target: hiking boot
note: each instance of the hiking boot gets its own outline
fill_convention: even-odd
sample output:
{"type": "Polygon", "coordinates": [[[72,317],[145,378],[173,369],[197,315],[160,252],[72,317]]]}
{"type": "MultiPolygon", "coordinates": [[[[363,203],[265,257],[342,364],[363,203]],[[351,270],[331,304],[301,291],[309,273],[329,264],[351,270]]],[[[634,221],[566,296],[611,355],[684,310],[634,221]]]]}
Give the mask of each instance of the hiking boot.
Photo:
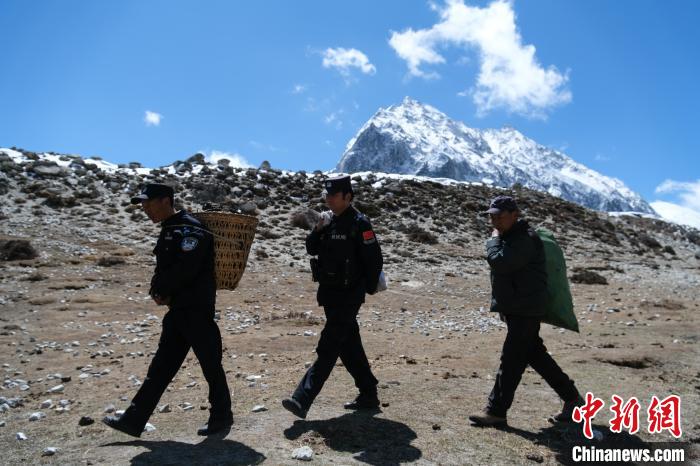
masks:
{"type": "Polygon", "coordinates": [[[505,426],[507,423],[507,418],[498,416],[491,414],[486,410],[483,414],[475,415],[470,415],[469,419],[472,423],[472,425],[479,427],[494,427],[505,426]]]}
{"type": "Polygon", "coordinates": [[[102,421],[104,424],[114,429],[131,436],[139,438],[144,428],[139,428],[132,425],[124,421],[121,417],[115,416],[107,416],[102,419],[102,421]]]}
{"type": "Polygon", "coordinates": [[[293,397],[289,397],[282,400],[282,405],[285,409],[302,419],[305,419],[307,414],[308,408],[303,407],[300,402],[293,397]]]}
{"type": "Polygon", "coordinates": [[[379,408],[380,403],[376,393],[370,394],[361,394],[356,397],[354,401],[345,403],[343,408],[350,410],[361,410],[366,409],[370,410],[379,408]]]}
{"type": "Polygon", "coordinates": [[[198,429],[197,434],[201,436],[208,436],[230,430],[230,428],[233,424],[233,417],[231,416],[223,419],[210,419],[207,424],[198,429]]]}
{"type": "Polygon", "coordinates": [[[583,406],[585,403],[582,397],[579,395],[575,400],[566,402],[564,404],[561,412],[558,414],[550,417],[549,421],[554,424],[573,423],[572,415],[575,408],[578,407],[583,406]]]}

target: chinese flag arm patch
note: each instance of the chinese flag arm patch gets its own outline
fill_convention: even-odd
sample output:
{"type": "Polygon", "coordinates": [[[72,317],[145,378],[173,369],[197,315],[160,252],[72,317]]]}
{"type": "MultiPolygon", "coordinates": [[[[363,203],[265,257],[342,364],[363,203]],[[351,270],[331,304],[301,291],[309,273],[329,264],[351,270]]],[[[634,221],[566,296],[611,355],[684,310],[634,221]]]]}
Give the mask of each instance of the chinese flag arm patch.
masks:
{"type": "Polygon", "coordinates": [[[361,234],[363,235],[363,240],[366,241],[373,239],[375,236],[373,232],[374,231],[368,230],[370,231],[365,231],[361,234]]]}

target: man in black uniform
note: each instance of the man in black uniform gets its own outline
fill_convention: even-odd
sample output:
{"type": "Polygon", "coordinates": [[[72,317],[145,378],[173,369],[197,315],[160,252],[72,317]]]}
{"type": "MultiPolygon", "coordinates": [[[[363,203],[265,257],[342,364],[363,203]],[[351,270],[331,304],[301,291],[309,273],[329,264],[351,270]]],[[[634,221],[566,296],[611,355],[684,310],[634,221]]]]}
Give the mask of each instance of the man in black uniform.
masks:
{"type": "Polygon", "coordinates": [[[154,252],[156,256],[156,267],[151,282],[149,294],[158,305],[166,305],[169,309],[163,318],[161,335],[157,351],[151,363],[146,377],[129,407],[121,417],[108,416],[103,419],[104,423],[113,428],[138,438],[161,396],[180,368],[190,348],[194,351],[209,387],[210,416],[208,424],[198,430],[198,435],[209,435],[228,429],[233,423],[230,394],[222,364],[222,344],[220,331],[214,320],[216,291],[214,267],[213,236],[198,220],[185,211],[175,212],[173,205],[173,188],[163,184],[147,184],[139,195],[131,199],[132,204],[141,204],[149,219],[155,223],[161,222],[161,230],[154,252]]]}
{"type": "Polygon", "coordinates": [[[468,416],[473,424],[479,426],[504,426],[507,421],[506,414],[512,403],[516,389],[527,366],[531,366],[551,386],[564,402],[564,407],[561,413],[550,419],[555,422],[571,422],[571,415],[575,407],[581,405],[583,401],[573,382],[562,370],[548,353],[539,334],[540,320],[544,313],[547,296],[547,282],[543,244],[540,238],[525,220],[519,218],[519,210],[514,199],[508,196],[498,196],[491,203],[487,211],[494,229],[487,243],[487,258],[491,271],[492,298],[490,307],[492,312],[498,312],[507,325],[507,334],[502,350],[500,366],[484,414],[468,416]]]}
{"type": "Polygon", "coordinates": [[[318,259],[312,259],[314,280],[319,282],[317,301],[322,306],[327,320],[316,349],[318,358],[305,374],[292,396],[282,401],[283,407],[299,417],[305,418],[308,410],[332,371],[338,357],[352,376],[359,391],[355,400],[344,405],[345,409],[376,409],[379,405],[377,394],[377,380],[372,373],[368,360],[363,348],[356,318],[366,293],[372,294],[376,293],[379,276],[383,265],[381,250],[368,218],[351,206],[353,192],[349,175],[329,179],[324,182],[326,203],[333,215],[324,213],[316,226],[306,239],[307,252],[311,255],[318,255],[318,259]]]}

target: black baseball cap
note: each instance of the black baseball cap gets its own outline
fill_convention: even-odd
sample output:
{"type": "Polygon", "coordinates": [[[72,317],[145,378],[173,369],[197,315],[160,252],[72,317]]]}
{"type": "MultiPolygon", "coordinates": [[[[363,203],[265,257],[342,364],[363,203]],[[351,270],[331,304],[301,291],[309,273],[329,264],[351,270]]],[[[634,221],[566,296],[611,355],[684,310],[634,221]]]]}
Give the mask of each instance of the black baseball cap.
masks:
{"type": "Polygon", "coordinates": [[[138,204],[146,200],[159,198],[168,197],[172,199],[174,196],[174,191],[172,187],[164,184],[156,183],[151,183],[145,185],[142,189],[139,195],[137,195],[131,198],[131,204],[138,204]]]}
{"type": "Polygon", "coordinates": [[[497,196],[490,202],[489,209],[483,212],[485,214],[497,214],[503,211],[513,212],[518,210],[517,204],[513,198],[509,196],[497,196]]]}
{"type": "Polygon", "coordinates": [[[341,191],[345,193],[352,192],[351,179],[349,175],[345,175],[326,179],[323,183],[324,189],[323,194],[334,194],[341,191]]]}

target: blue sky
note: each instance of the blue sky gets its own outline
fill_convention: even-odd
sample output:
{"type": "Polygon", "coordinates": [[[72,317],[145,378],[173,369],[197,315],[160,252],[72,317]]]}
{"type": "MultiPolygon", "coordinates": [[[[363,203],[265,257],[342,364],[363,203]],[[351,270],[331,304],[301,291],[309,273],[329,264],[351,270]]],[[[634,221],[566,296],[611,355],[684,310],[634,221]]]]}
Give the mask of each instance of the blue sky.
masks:
{"type": "Polygon", "coordinates": [[[1,0],[0,11],[3,39],[0,43],[0,147],[18,146],[29,150],[98,155],[112,162],[140,161],[148,166],[164,165],[198,152],[234,154],[254,166],[267,159],[276,167],[296,170],[329,169],[337,163],[348,140],[379,107],[398,103],[408,95],[478,129],[510,125],[540,143],[559,149],[587,166],[620,179],[649,201],[662,201],[700,213],[700,140],[693,131],[700,122],[699,2],[692,0],[663,1],[551,0],[499,2],[473,1],[253,1],[61,1],[1,0]]]}

